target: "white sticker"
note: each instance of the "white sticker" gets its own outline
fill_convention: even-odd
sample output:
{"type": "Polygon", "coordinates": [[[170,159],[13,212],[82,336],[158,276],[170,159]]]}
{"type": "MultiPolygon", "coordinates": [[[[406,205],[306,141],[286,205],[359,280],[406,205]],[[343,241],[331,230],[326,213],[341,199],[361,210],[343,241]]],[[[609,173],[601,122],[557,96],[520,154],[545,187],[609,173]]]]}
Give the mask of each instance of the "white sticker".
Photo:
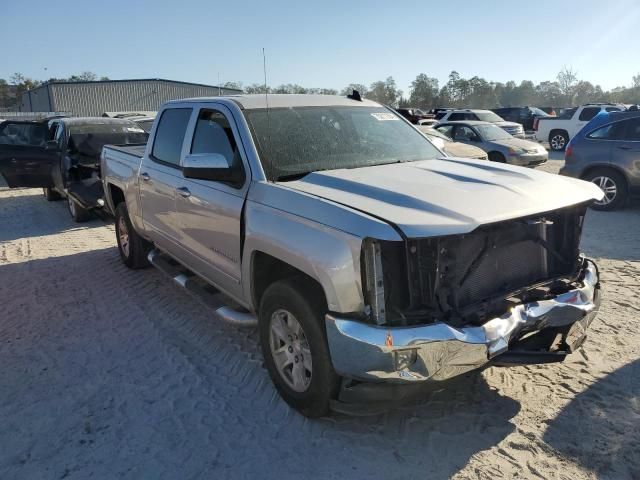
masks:
{"type": "Polygon", "coordinates": [[[399,119],[398,117],[391,113],[371,113],[371,115],[379,121],[398,121],[399,119]]]}

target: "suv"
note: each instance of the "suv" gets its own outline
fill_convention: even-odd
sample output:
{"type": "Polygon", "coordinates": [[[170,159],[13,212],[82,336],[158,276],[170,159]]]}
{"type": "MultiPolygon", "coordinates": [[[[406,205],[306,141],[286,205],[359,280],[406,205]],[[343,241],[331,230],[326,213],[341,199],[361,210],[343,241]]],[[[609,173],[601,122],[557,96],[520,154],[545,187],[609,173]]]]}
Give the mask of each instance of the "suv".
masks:
{"type": "Polygon", "coordinates": [[[524,130],[522,125],[518,123],[506,121],[495,113],[489,110],[462,109],[460,110],[455,110],[447,111],[439,120],[440,123],[455,121],[483,121],[495,124],[511,135],[518,138],[524,138],[524,130]]]}
{"type": "Polygon", "coordinates": [[[585,179],[598,185],[604,192],[604,198],[592,205],[593,209],[610,210],[623,206],[630,194],[640,192],[640,172],[637,166],[640,162],[640,111],[635,111],[603,113],[597,116],[572,138],[565,151],[565,166],[560,170],[560,174],[585,179]]]}
{"type": "Polygon", "coordinates": [[[505,107],[493,109],[491,110],[504,119],[510,121],[522,124],[525,131],[530,131],[534,130],[534,123],[537,118],[543,117],[547,117],[551,116],[539,108],[533,107],[525,106],[523,107],[505,107]]]}

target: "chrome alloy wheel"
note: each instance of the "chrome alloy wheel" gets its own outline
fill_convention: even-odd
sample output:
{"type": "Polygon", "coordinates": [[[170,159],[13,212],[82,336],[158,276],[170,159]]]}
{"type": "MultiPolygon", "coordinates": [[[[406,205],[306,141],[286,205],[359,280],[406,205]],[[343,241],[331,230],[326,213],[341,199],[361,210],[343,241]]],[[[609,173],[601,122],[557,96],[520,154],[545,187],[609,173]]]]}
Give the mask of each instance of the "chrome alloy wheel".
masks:
{"type": "Polygon", "coordinates": [[[617,185],[613,179],[607,176],[598,176],[591,179],[591,182],[597,185],[604,192],[604,196],[602,200],[594,202],[597,205],[607,205],[614,201],[617,195],[618,191],[617,185]]]}
{"type": "Polygon", "coordinates": [[[68,207],[71,215],[74,219],[76,216],[76,205],[74,201],[69,195],[67,198],[68,202],[68,207]]]}
{"type": "Polygon", "coordinates": [[[121,250],[125,257],[129,258],[129,252],[130,248],[129,243],[129,237],[127,225],[125,220],[122,216],[118,220],[118,237],[121,250]]]}
{"type": "Polygon", "coordinates": [[[269,343],[273,360],[282,379],[292,390],[301,393],[307,390],[311,382],[312,374],[312,360],[310,348],[301,325],[292,313],[284,309],[278,309],[271,315],[269,330],[269,343]]]}
{"type": "Polygon", "coordinates": [[[564,136],[560,134],[555,134],[551,139],[549,143],[554,150],[562,150],[565,146],[565,140],[564,136]]]}

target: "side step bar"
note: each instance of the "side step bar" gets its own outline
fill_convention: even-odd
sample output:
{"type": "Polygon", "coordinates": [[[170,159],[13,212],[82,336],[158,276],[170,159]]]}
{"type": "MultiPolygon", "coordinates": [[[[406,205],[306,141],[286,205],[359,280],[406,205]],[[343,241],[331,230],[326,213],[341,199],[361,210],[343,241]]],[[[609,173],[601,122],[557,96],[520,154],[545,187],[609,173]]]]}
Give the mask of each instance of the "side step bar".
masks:
{"type": "Polygon", "coordinates": [[[257,326],[257,319],[252,313],[245,310],[205,281],[189,270],[168,256],[155,249],[150,251],[147,258],[149,263],[168,276],[173,279],[175,283],[183,288],[207,307],[214,310],[215,315],[225,322],[238,326],[245,327],[252,327],[257,326]]]}

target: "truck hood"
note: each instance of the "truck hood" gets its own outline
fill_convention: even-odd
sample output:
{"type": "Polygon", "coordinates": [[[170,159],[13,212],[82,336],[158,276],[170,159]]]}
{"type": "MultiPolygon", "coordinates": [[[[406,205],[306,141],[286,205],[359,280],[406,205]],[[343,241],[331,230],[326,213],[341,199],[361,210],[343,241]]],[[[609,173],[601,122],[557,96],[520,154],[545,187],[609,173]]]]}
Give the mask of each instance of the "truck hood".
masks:
{"type": "Polygon", "coordinates": [[[335,202],[379,218],[401,229],[406,236],[414,238],[467,233],[481,225],[538,214],[602,198],[603,193],[597,186],[589,182],[505,164],[490,163],[486,161],[457,158],[441,158],[441,159],[349,169],[333,170],[310,173],[300,180],[285,182],[281,185],[335,202]]]}

